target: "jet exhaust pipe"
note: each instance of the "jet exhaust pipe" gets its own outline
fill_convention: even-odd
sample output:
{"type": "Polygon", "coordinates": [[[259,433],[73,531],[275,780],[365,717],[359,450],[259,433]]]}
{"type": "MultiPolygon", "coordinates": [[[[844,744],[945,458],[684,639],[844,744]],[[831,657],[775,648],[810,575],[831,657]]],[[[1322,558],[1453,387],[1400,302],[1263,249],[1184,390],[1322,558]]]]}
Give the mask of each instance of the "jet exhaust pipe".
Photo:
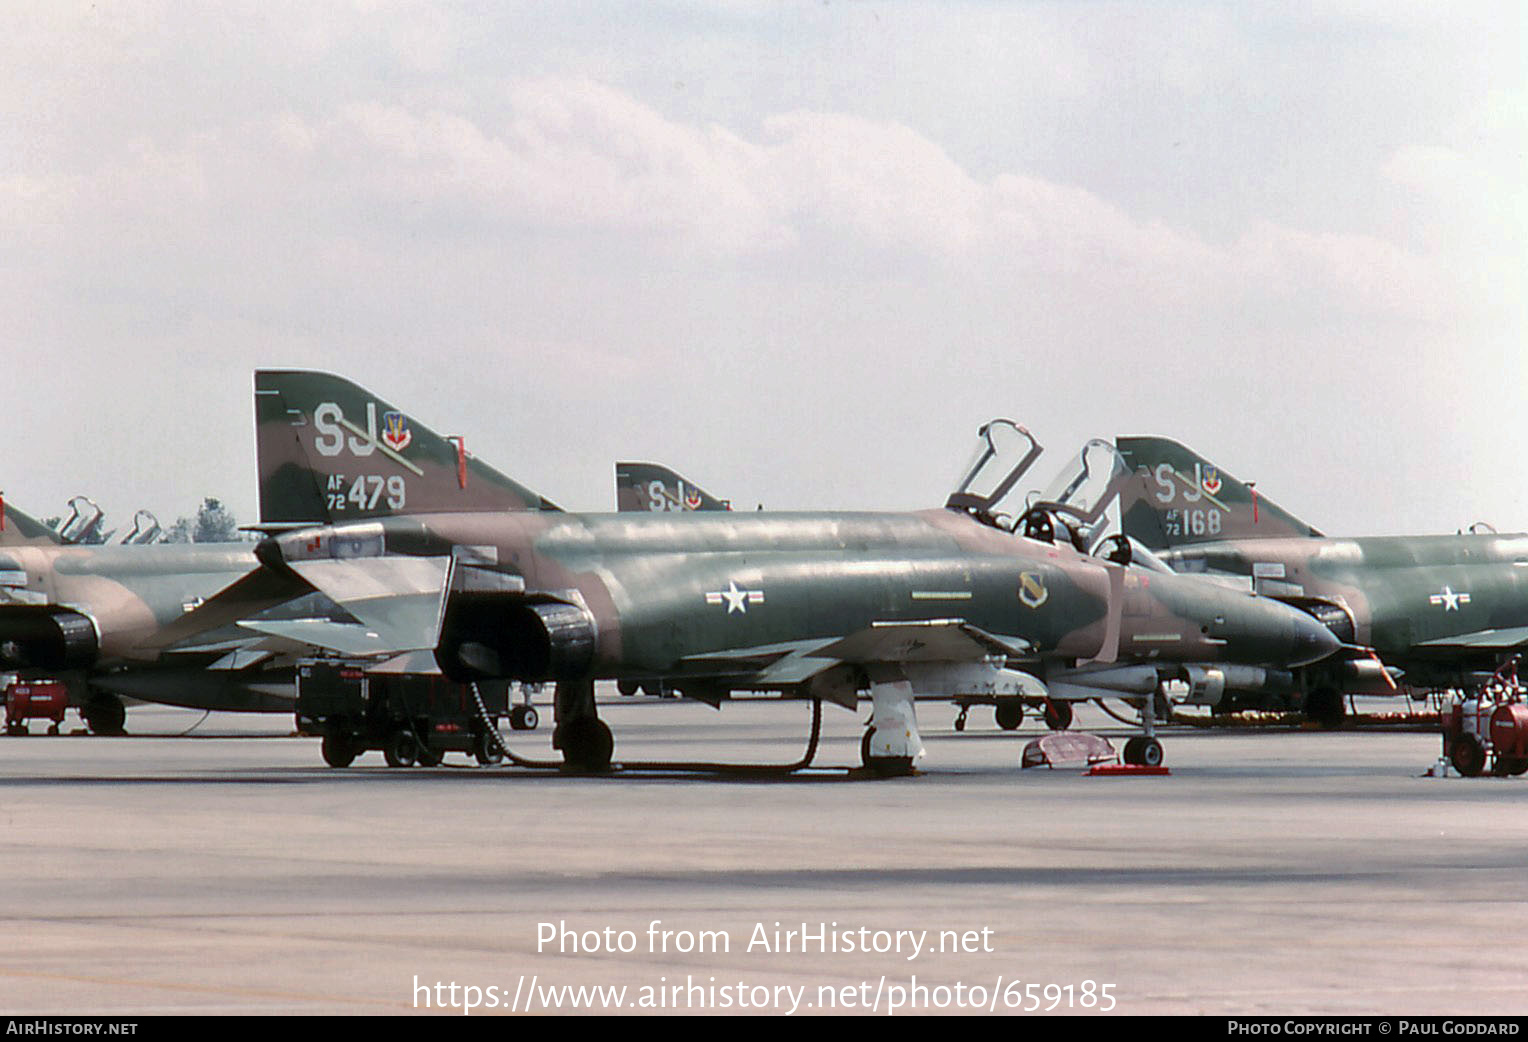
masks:
{"type": "Polygon", "coordinates": [[[100,655],[99,638],[93,622],[86,615],[65,609],[25,605],[0,606],[0,664],[12,667],[27,667],[51,670],[86,668],[94,664],[100,655]]]}
{"type": "Polygon", "coordinates": [[[438,664],[448,677],[461,683],[490,678],[535,682],[578,679],[588,676],[595,650],[595,621],[586,609],[561,601],[530,601],[520,598],[462,593],[453,596],[448,604],[435,656],[438,664]]]}

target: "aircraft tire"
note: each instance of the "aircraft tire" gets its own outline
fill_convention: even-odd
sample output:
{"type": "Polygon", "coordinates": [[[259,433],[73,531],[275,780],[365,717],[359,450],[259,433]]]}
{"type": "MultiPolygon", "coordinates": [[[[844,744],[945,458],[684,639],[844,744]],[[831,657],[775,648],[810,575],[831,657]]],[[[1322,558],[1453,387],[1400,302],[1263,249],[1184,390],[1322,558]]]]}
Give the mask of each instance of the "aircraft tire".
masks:
{"type": "Polygon", "coordinates": [[[530,706],[516,706],[510,712],[510,725],[512,730],[523,731],[535,730],[539,722],[539,717],[535,709],[530,706]]]}
{"type": "Polygon", "coordinates": [[[418,760],[418,744],[411,732],[400,728],[389,736],[383,748],[384,759],[389,767],[412,767],[418,760]]]}
{"type": "Polygon", "coordinates": [[[566,766],[574,770],[590,772],[601,772],[609,769],[613,752],[613,736],[608,726],[595,716],[580,716],[568,721],[560,727],[560,745],[566,766]]]}
{"type": "Polygon", "coordinates": [[[101,735],[119,735],[124,733],[126,710],[120,700],[111,694],[91,699],[79,710],[92,734],[101,735]]]}
{"type": "Polygon", "coordinates": [[[1528,772],[1528,757],[1518,757],[1498,756],[1495,763],[1495,772],[1504,776],[1517,776],[1528,772]]]}
{"type": "Polygon", "coordinates": [[[1453,766],[1463,777],[1476,777],[1483,773],[1486,762],[1486,750],[1478,736],[1468,733],[1457,735],[1451,744],[1450,761],[1453,766]]]}
{"type": "Polygon", "coordinates": [[[359,751],[347,735],[331,734],[323,737],[321,743],[321,753],[326,764],[332,768],[340,769],[349,767],[355,760],[359,751]]]}
{"type": "Polygon", "coordinates": [[[444,756],[443,752],[434,749],[422,743],[417,743],[418,747],[416,762],[421,767],[437,767],[443,762],[444,756]]]}
{"type": "Polygon", "coordinates": [[[621,679],[617,681],[617,689],[620,695],[624,697],[632,697],[638,693],[640,686],[636,681],[627,679],[621,679]]]}
{"type": "Polygon", "coordinates": [[[995,719],[998,726],[1004,730],[1015,730],[1022,724],[1025,713],[1025,706],[1020,700],[1004,698],[997,701],[995,708],[995,719]]]}
{"type": "Polygon", "coordinates": [[[861,753],[863,766],[878,777],[895,777],[913,774],[913,756],[872,756],[869,752],[875,729],[871,727],[866,730],[861,742],[861,753]]]}
{"type": "Polygon", "coordinates": [[[1320,687],[1308,693],[1305,700],[1304,711],[1306,718],[1316,723],[1324,729],[1335,729],[1342,726],[1345,714],[1342,692],[1335,687],[1320,687]]]}
{"type": "Polygon", "coordinates": [[[1043,711],[1043,717],[1046,727],[1053,731],[1064,731],[1070,728],[1073,721],[1074,712],[1071,702],[1046,699],[1043,711]]]}
{"type": "Polygon", "coordinates": [[[495,736],[487,732],[481,732],[474,738],[473,747],[473,754],[480,766],[496,766],[504,761],[504,753],[495,736]]]}
{"type": "Polygon", "coordinates": [[[1164,759],[1164,753],[1160,742],[1155,738],[1141,735],[1133,737],[1126,742],[1123,754],[1123,761],[1129,765],[1155,767],[1160,766],[1164,759]]]}

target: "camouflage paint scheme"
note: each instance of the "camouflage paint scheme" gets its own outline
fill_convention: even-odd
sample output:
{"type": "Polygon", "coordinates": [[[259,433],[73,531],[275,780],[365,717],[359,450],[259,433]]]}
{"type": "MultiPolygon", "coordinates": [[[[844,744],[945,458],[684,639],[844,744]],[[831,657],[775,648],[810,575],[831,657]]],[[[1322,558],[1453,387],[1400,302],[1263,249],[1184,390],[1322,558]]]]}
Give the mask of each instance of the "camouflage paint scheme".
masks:
{"type": "Polygon", "coordinates": [[[634,462],[617,462],[615,468],[618,512],[724,511],[732,509],[730,501],[719,499],[669,468],[658,464],[634,462]]]}
{"type": "Polygon", "coordinates": [[[28,676],[56,675],[69,681],[77,704],[94,730],[119,731],[123,719],[118,693],[193,708],[268,711],[289,711],[292,699],[269,686],[267,677],[253,678],[243,671],[254,661],[246,658],[237,668],[206,669],[226,658],[238,643],[250,644],[249,634],[231,634],[232,643],[210,634],[193,648],[169,650],[159,637],[190,608],[247,574],[254,563],[253,543],[86,546],[61,544],[51,530],[9,506],[0,544],[0,669],[28,676]]]}
{"type": "MultiPolygon", "coordinates": [[[[1084,662],[1228,662],[1285,665],[1317,659],[1337,646],[1328,630],[1282,604],[1166,573],[1121,566],[985,524],[970,512],[947,509],[904,514],[675,512],[610,515],[427,509],[446,494],[487,498],[508,494],[496,472],[472,472],[461,482],[449,457],[410,454],[442,440],[414,419],[334,375],[268,370],[256,375],[260,446],[282,446],[278,460],[261,459],[262,524],[288,521],[287,500],[265,498],[279,468],[292,480],[295,451],[308,461],[310,486],[348,497],[372,519],[282,532],[276,523],[257,554],[270,573],[333,597],[362,625],[267,626],[266,631],[349,654],[395,655],[429,650],[448,676],[558,681],[558,743],[570,755],[565,725],[594,718],[593,678],[670,676],[688,696],[715,701],[734,688],[782,690],[850,705],[868,682],[879,720],[896,709],[879,691],[945,682],[920,666],[1018,668],[1035,677],[1084,662]],[[355,433],[369,416],[393,416],[394,450],[384,454],[355,433]]],[[[232,596],[199,610],[213,623],[240,609],[232,596]]],[[[545,502],[521,490],[520,504],[545,502]]]]}
{"type": "MultiPolygon", "coordinates": [[[[1479,686],[1508,657],[1528,646],[1528,534],[1468,534],[1404,537],[1331,538],[1325,536],[1179,443],[1156,437],[1118,437],[1119,452],[1137,468],[1138,485],[1122,513],[1125,532],[1153,550],[1174,570],[1228,578],[1316,614],[1344,641],[1375,651],[1386,666],[1400,670],[1403,683],[1421,689],[1479,686]]],[[[1311,691],[1392,692],[1396,687],[1365,664],[1361,661],[1330,662],[1306,672],[1306,685],[1311,691]]]]}

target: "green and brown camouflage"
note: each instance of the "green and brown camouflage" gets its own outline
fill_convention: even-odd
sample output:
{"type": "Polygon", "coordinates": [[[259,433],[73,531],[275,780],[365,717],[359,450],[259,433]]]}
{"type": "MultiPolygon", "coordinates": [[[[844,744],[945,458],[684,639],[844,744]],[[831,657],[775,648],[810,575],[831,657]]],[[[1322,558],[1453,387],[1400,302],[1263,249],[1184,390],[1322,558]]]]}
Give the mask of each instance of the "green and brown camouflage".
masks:
{"type": "MultiPolygon", "coordinates": [[[[609,731],[596,720],[591,685],[596,678],[664,676],[689,696],[717,703],[734,689],[773,690],[850,705],[867,686],[875,704],[874,742],[867,739],[867,759],[907,759],[921,751],[911,713],[912,693],[952,694],[962,686],[1006,694],[1033,693],[1055,678],[1081,692],[1089,676],[1140,663],[1151,667],[1220,662],[1280,667],[1317,660],[1338,646],[1332,634],[1308,615],[1273,601],[1166,572],[1121,565],[999,526],[998,502],[1016,487],[1005,442],[1033,442],[1017,425],[999,420],[981,430],[986,447],[946,509],[901,514],[662,512],[604,515],[517,511],[425,512],[367,503],[373,519],[283,532],[264,540],[257,554],[271,574],[291,581],[293,593],[323,592],[358,621],[354,624],[245,618],[245,627],[341,654],[378,658],[427,655],[450,677],[558,682],[556,741],[570,760],[596,766],[610,758],[609,731]]],[[[295,373],[261,373],[256,387],[280,392],[289,424],[309,427],[318,405],[293,388],[322,386],[295,373]]],[[[232,594],[197,609],[209,624],[219,624],[241,610],[232,594]]],[[[414,456],[407,444],[393,451],[429,478],[452,460],[414,456]]],[[[265,431],[259,444],[282,444],[275,431],[265,431]]]]}
{"type": "Polygon", "coordinates": [[[1164,438],[1118,438],[1121,453],[1149,478],[1130,505],[1121,507],[1126,533],[1159,551],[1158,556],[1175,571],[1217,577],[1309,611],[1352,648],[1347,656],[1306,671],[1303,684],[1314,697],[1318,715],[1341,714],[1341,693],[1398,693],[1404,686],[1417,691],[1480,687],[1508,659],[1528,647],[1528,534],[1490,534],[1329,538],[1251,492],[1249,487],[1179,444],[1164,438]],[[1199,475],[1198,498],[1178,475],[1199,475]],[[1155,480],[1166,468],[1174,473],[1166,480],[1155,480]]]}
{"type": "Polygon", "coordinates": [[[440,436],[415,418],[340,377],[321,372],[266,370],[255,373],[255,402],[259,500],[262,521],[272,525],[346,522],[405,512],[419,514],[450,511],[557,510],[556,505],[490,467],[467,452],[462,438],[440,436]]]}
{"type": "Polygon", "coordinates": [[[188,647],[167,647],[162,635],[196,605],[247,574],[255,564],[252,544],[66,545],[46,538],[47,527],[7,506],[7,525],[29,535],[26,542],[0,545],[0,671],[27,677],[56,676],[69,682],[74,700],[94,730],[119,731],[123,720],[119,694],[193,708],[250,711],[290,711],[291,692],[252,668],[271,656],[248,651],[256,639],[244,632],[208,633],[188,647]]]}
{"type": "Polygon", "coordinates": [[[63,541],[56,530],[23,512],[6,506],[2,497],[0,497],[0,548],[15,546],[60,546],[63,541]]]}
{"type": "Polygon", "coordinates": [[[615,464],[617,512],[723,511],[732,509],[730,501],[719,499],[669,468],[659,464],[635,462],[619,462],[615,464]]]}
{"type": "Polygon", "coordinates": [[[1174,440],[1156,437],[1119,437],[1114,441],[1121,457],[1137,478],[1131,495],[1122,497],[1122,526],[1128,535],[1154,551],[1223,540],[1319,537],[1322,533],[1296,518],[1255,490],[1174,440]]]}

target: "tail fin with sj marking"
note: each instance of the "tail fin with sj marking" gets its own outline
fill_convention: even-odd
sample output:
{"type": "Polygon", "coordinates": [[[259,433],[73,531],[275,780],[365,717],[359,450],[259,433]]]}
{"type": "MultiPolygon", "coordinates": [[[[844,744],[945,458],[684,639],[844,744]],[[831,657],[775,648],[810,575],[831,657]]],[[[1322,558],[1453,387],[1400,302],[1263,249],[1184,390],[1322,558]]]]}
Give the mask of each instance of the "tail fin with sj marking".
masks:
{"type": "Polygon", "coordinates": [[[323,372],[292,370],[262,370],[255,373],[255,412],[261,524],[332,523],[410,513],[536,510],[557,510],[557,506],[467,453],[460,439],[440,436],[407,413],[345,379],[323,372]]]}
{"type": "Polygon", "coordinates": [[[1323,534],[1261,495],[1253,485],[1245,484],[1174,440],[1156,437],[1116,437],[1116,448],[1137,476],[1122,495],[1121,516],[1124,533],[1155,551],[1193,543],[1237,539],[1319,536],[1323,534]]]}
{"type": "Polygon", "coordinates": [[[716,498],[672,470],[659,464],[630,462],[616,463],[617,510],[622,512],[635,511],[711,511],[731,509],[730,501],[716,498]]]}

